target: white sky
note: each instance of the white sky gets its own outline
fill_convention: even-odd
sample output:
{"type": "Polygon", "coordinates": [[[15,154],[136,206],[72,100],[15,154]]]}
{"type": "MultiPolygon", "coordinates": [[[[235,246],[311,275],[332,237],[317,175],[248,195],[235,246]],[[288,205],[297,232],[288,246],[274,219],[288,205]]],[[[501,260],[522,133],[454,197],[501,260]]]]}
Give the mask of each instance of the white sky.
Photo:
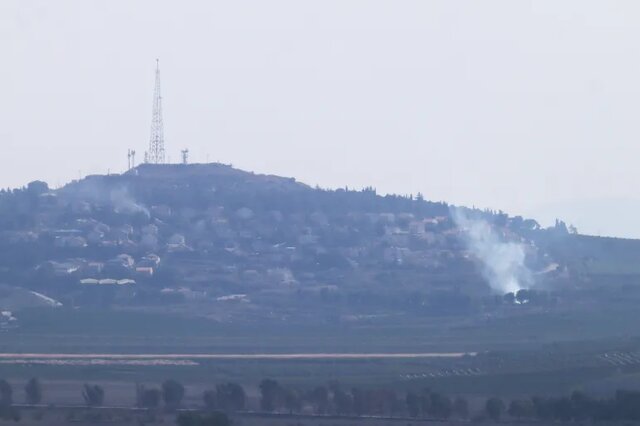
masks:
{"type": "Polygon", "coordinates": [[[640,237],[640,127],[640,1],[539,0],[457,0],[177,1],[1,0],[0,13],[0,186],[19,186],[38,178],[56,186],[82,175],[125,169],[127,148],[136,148],[140,161],[148,144],[155,58],[161,58],[166,145],[169,158],[178,162],[180,149],[189,148],[193,162],[220,161],[248,170],[291,176],[307,183],[330,187],[376,187],[380,192],[423,193],[429,199],[505,210],[510,213],[530,215],[546,223],[559,216],[587,233],[640,237]]]}

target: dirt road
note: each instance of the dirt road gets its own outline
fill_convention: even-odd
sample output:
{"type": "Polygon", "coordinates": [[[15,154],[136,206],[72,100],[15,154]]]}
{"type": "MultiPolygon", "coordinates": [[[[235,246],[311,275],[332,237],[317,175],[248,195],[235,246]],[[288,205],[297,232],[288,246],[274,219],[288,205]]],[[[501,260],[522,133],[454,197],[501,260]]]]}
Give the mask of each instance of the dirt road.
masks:
{"type": "Polygon", "coordinates": [[[318,360],[325,359],[401,359],[424,358],[457,358],[477,355],[473,352],[458,352],[436,353],[431,352],[427,353],[279,353],[223,354],[219,353],[211,354],[202,353],[190,354],[109,354],[87,353],[0,353],[0,360],[13,360],[46,359],[67,360],[76,359],[139,360],[157,359],[172,360],[189,359],[193,360],[222,359],[238,360],[271,359],[278,360],[299,359],[318,360]]]}

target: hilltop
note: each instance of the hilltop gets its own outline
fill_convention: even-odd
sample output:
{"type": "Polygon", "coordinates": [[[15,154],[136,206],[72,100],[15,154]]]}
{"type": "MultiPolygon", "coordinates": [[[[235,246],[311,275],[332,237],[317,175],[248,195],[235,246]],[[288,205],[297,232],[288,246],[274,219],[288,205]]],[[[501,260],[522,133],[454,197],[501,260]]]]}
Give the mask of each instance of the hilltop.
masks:
{"type": "Polygon", "coordinates": [[[617,284],[626,285],[640,277],[637,265],[639,241],[596,238],[571,233],[563,222],[544,230],[533,220],[496,212],[450,206],[445,203],[427,201],[424,196],[378,195],[373,187],[361,190],[313,188],[290,178],[246,172],[221,164],[163,165],[143,164],[123,174],[89,176],[52,191],[41,181],[0,195],[1,224],[0,284],[42,292],[65,306],[108,306],[150,310],[159,309],[215,318],[221,321],[274,318],[318,319],[317,314],[334,322],[411,312],[432,316],[451,315],[474,316],[489,312],[502,312],[515,302],[530,310],[546,309],[564,299],[592,303],[594,294],[606,281],[608,292],[617,284]]]}

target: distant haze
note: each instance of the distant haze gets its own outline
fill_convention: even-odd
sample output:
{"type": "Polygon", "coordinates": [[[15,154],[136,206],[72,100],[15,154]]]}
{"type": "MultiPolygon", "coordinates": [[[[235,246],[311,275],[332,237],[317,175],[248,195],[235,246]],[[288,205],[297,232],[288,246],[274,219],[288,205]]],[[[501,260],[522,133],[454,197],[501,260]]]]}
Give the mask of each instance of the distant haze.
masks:
{"type": "Polygon", "coordinates": [[[135,148],[139,162],[148,143],[155,59],[161,60],[167,155],[178,162],[180,149],[189,148],[193,162],[219,161],[257,172],[278,174],[325,187],[376,187],[379,192],[423,193],[426,198],[532,216],[547,224],[558,216],[587,233],[640,237],[640,43],[640,2],[607,0],[399,1],[354,0],[290,1],[58,1],[3,0],[0,4],[0,186],[15,187],[40,178],[55,186],[89,173],[121,172],[127,165],[126,149],[135,148]]]}

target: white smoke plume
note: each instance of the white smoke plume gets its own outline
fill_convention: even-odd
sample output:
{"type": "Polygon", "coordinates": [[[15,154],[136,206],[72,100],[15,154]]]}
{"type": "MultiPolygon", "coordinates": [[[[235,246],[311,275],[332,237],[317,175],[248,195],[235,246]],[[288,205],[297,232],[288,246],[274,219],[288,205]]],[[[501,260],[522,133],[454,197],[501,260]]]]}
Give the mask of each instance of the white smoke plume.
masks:
{"type": "Polygon", "coordinates": [[[483,275],[494,291],[504,294],[511,292],[515,293],[521,289],[530,287],[532,283],[532,273],[525,264],[525,251],[523,243],[505,241],[497,234],[492,226],[486,220],[469,218],[463,209],[451,209],[452,218],[463,233],[463,237],[468,250],[481,262],[483,275]]]}
{"type": "Polygon", "coordinates": [[[115,185],[107,181],[108,176],[88,176],[87,178],[73,183],[61,188],[60,193],[77,201],[83,201],[103,206],[111,206],[115,212],[119,213],[128,214],[142,213],[150,218],[150,213],[147,207],[137,202],[130,192],[127,186],[123,184],[115,185]]]}
{"type": "Polygon", "coordinates": [[[122,187],[115,189],[110,190],[110,200],[116,212],[128,214],[137,213],[142,213],[149,217],[150,217],[149,210],[144,206],[136,202],[126,187],[122,187]]]}

